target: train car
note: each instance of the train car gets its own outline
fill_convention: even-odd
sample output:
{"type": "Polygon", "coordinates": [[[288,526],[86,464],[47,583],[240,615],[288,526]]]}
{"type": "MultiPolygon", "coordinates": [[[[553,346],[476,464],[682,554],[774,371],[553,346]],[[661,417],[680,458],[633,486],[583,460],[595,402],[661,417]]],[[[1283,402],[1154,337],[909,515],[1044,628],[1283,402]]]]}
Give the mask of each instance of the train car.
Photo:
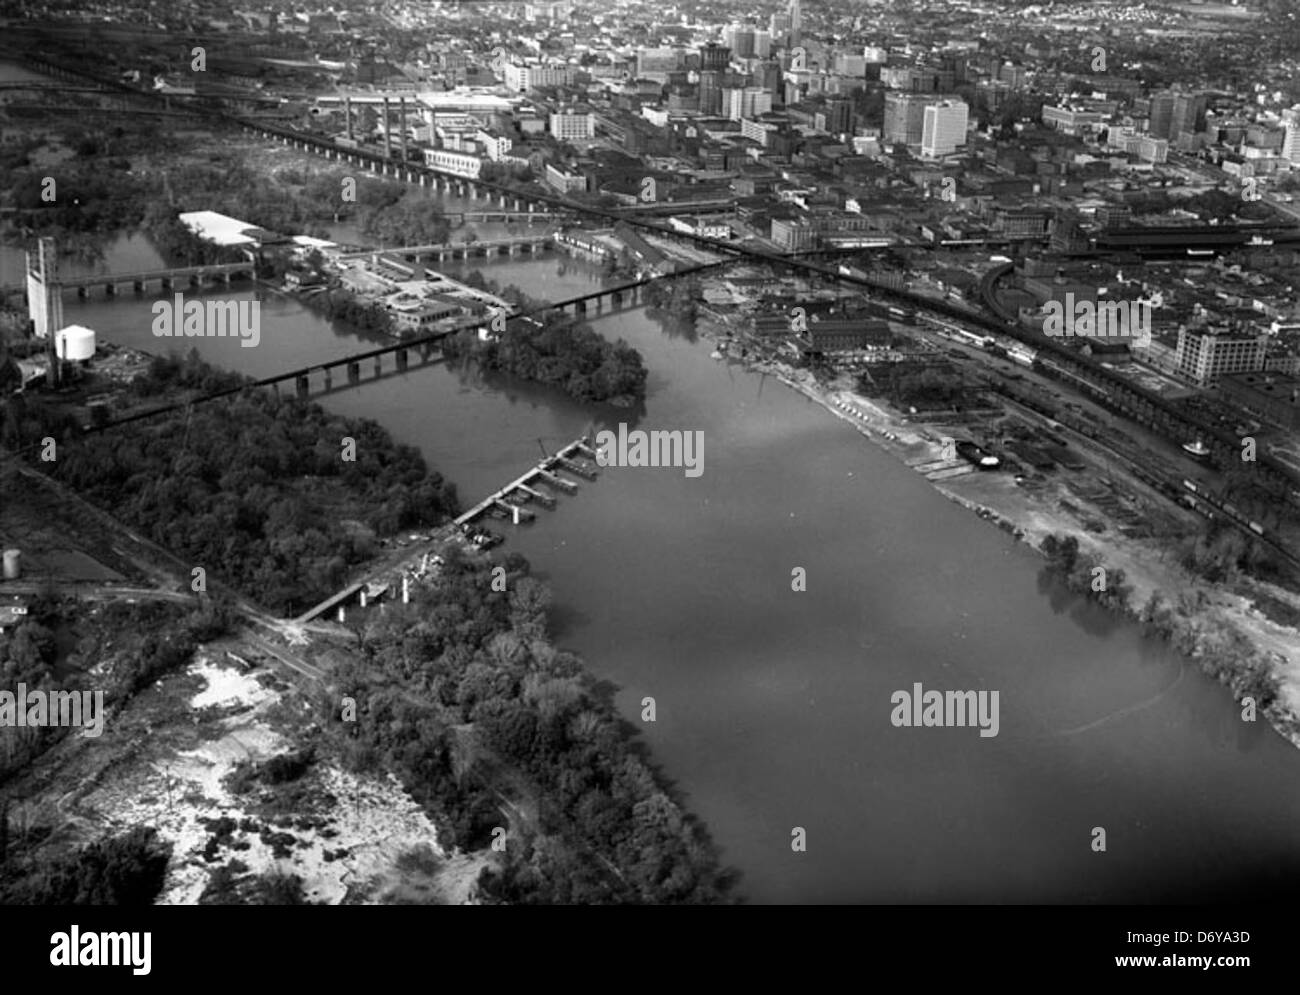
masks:
{"type": "Polygon", "coordinates": [[[1264,534],[1264,530],[1258,522],[1252,521],[1249,524],[1249,529],[1262,537],[1264,534]]]}

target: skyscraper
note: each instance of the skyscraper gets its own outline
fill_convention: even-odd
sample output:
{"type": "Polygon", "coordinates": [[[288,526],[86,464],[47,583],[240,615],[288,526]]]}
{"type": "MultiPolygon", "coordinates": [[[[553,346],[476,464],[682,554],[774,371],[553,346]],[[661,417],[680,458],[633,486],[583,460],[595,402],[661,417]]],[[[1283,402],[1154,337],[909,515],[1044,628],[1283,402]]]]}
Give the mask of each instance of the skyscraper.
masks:
{"type": "Polygon", "coordinates": [[[788,11],[790,22],[790,44],[797,45],[800,43],[802,22],[800,0],[790,0],[788,11]]]}
{"type": "Polygon", "coordinates": [[[923,155],[937,157],[951,154],[965,144],[968,115],[967,105],[961,100],[946,100],[925,107],[924,112],[921,148],[923,155]]]}
{"type": "Polygon", "coordinates": [[[851,130],[852,110],[852,104],[850,100],[842,98],[834,98],[827,101],[825,110],[826,120],[825,131],[837,135],[846,133],[851,130]]]}
{"type": "Polygon", "coordinates": [[[922,142],[925,109],[927,104],[935,102],[935,98],[924,95],[891,91],[886,94],[885,101],[883,127],[883,137],[886,142],[892,144],[918,145],[922,142]]]}
{"type": "Polygon", "coordinates": [[[1174,100],[1170,139],[1177,139],[1183,132],[1196,133],[1204,130],[1206,121],[1207,98],[1202,94],[1183,93],[1175,96],[1174,100]]]}
{"type": "Polygon", "coordinates": [[[699,111],[704,114],[711,115],[719,115],[722,111],[722,91],[721,82],[723,74],[717,71],[701,71],[698,84],[699,94],[699,111]]]}
{"type": "Polygon", "coordinates": [[[731,49],[726,46],[710,43],[700,48],[700,69],[702,73],[707,71],[722,72],[727,71],[731,57],[731,49]]]}
{"type": "Polygon", "coordinates": [[[743,25],[731,25],[724,29],[723,41],[730,46],[737,58],[752,58],[755,53],[755,31],[751,26],[743,25]]]}
{"type": "Polygon", "coordinates": [[[1281,156],[1292,163],[1300,163],[1300,105],[1296,105],[1283,113],[1282,117],[1285,128],[1281,156]]]}
{"type": "Polygon", "coordinates": [[[1155,138],[1167,139],[1171,137],[1171,128],[1173,119],[1174,95],[1173,91],[1163,91],[1152,95],[1150,102],[1150,106],[1148,132],[1155,138]]]}

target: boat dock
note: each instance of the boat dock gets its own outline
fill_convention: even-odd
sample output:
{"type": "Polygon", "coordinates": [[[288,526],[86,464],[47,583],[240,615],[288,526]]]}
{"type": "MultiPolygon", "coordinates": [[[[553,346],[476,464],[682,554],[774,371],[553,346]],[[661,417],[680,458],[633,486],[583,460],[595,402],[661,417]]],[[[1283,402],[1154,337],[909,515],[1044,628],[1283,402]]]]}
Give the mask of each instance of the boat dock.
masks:
{"type": "Polygon", "coordinates": [[[496,511],[502,513],[516,525],[536,519],[536,511],[522,506],[533,500],[547,508],[554,508],[557,502],[555,496],[529,485],[539,482],[570,494],[577,492],[578,484],[559,475],[554,471],[562,469],[590,480],[596,479],[597,472],[594,466],[574,457],[585,457],[594,460],[597,455],[584,437],[570,443],[554,454],[544,459],[525,473],[462,514],[454,521],[457,526],[465,525],[484,515],[496,511]]]}

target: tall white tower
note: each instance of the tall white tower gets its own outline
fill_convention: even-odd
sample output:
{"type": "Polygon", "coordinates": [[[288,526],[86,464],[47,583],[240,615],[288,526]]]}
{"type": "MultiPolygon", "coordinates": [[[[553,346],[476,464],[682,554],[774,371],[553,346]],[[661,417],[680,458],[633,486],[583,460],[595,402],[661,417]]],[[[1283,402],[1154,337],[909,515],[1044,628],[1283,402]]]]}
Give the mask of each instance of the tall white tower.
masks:
{"type": "Polygon", "coordinates": [[[38,338],[46,338],[53,335],[64,326],[61,292],[59,285],[57,251],[55,239],[51,237],[40,237],[38,243],[36,253],[26,252],[28,314],[34,324],[35,334],[38,338]]]}
{"type": "Polygon", "coordinates": [[[1283,121],[1285,125],[1284,139],[1281,153],[1282,157],[1293,163],[1300,163],[1300,104],[1283,112],[1283,121]]]}

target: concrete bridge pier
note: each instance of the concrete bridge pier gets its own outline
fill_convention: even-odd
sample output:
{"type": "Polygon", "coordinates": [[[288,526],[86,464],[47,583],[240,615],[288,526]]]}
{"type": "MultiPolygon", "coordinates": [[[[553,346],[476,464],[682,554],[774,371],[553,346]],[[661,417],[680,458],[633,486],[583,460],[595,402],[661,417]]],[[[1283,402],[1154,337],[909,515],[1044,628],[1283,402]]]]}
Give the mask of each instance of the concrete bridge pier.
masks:
{"type": "Polygon", "coordinates": [[[296,388],[297,396],[302,399],[306,399],[310,394],[309,376],[305,375],[300,375],[296,377],[296,388]]]}
{"type": "Polygon", "coordinates": [[[395,353],[397,370],[404,371],[408,368],[408,357],[407,350],[403,349],[399,349],[395,353]]]}
{"type": "Polygon", "coordinates": [[[359,382],[360,378],[359,363],[350,361],[347,365],[347,375],[349,383],[355,384],[359,382]]]}
{"type": "Polygon", "coordinates": [[[382,356],[376,356],[374,360],[374,374],[377,379],[382,373],[382,356]]]}

